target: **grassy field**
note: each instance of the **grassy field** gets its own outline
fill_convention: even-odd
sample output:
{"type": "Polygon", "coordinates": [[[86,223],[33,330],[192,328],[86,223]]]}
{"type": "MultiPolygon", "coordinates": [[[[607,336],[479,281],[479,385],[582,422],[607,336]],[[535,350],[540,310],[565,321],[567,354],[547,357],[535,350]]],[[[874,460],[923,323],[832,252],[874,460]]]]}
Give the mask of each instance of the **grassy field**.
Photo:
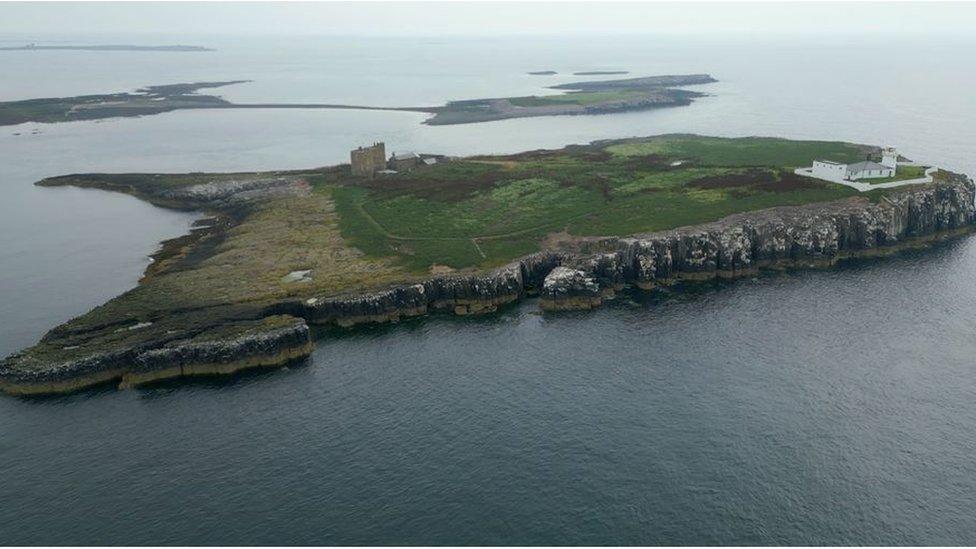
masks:
{"type": "Polygon", "coordinates": [[[666,136],[618,143],[457,161],[371,181],[322,183],[323,192],[330,192],[339,216],[339,226],[344,239],[370,257],[389,258],[412,273],[428,272],[434,264],[459,269],[495,266],[540,248],[547,235],[564,232],[577,236],[627,235],[711,221],[738,212],[777,206],[832,200],[858,194],[846,187],[794,175],[791,168],[810,164],[814,158],[827,157],[849,162],[866,156],[862,146],[832,142],[802,142],[762,138],[723,139],[692,136],[666,136]]]}
{"type": "Polygon", "coordinates": [[[925,171],[930,167],[928,166],[901,165],[897,167],[896,176],[885,178],[863,180],[872,185],[900,181],[925,177],[925,171]]]}
{"type": "Polygon", "coordinates": [[[823,158],[848,163],[863,161],[868,150],[861,146],[839,142],[811,141],[796,141],[774,138],[762,138],[754,137],[734,139],[694,136],[667,136],[645,140],[638,140],[610,146],[606,149],[616,155],[633,156],[655,154],[682,159],[692,159],[705,164],[728,166],[771,166],[795,168],[811,165],[814,159],[823,158]]]}
{"type": "Polygon", "coordinates": [[[554,105],[572,104],[586,106],[611,101],[624,100],[643,95],[643,91],[618,90],[620,91],[592,92],[576,92],[557,95],[517,97],[508,99],[511,104],[520,107],[536,107],[554,105]]]}

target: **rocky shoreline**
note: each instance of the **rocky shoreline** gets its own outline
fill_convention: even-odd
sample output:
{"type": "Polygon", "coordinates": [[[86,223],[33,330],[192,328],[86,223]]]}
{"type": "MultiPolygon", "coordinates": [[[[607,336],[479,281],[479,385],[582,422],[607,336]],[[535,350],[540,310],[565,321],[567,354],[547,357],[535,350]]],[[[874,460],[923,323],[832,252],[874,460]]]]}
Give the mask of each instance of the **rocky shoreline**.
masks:
{"type": "Polygon", "coordinates": [[[311,353],[314,347],[309,328],[303,319],[279,316],[266,318],[254,323],[231,327],[221,335],[189,340],[177,340],[156,348],[133,347],[114,352],[95,354],[82,359],[47,365],[44,369],[10,368],[8,364],[16,361],[20,355],[13,355],[0,364],[0,390],[14,395],[33,395],[65,393],[108,382],[118,382],[120,388],[129,388],[148,382],[183,376],[200,375],[227,374],[248,368],[278,366],[311,353]]]}
{"type": "Polygon", "coordinates": [[[333,324],[346,327],[363,323],[393,321],[434,311],[449,311],[459,315],[485,313],[529,295],[540,295],[540,308],[551,311],[593,308],[628,284],[646,290],[681,280],[700,281],[753,276],[763,269],[826,268],[846,258],[884,255],[972,231],[976,222],[973,182],[956,174],[947,182],[891,194],[874,203],[862,198],[793,207],[781,207],[733,215],[712,223],[629,237],[582,239],[565,248],[535,253],[484,275],[465,277],[438,277],[423,282],[353,297],[317,298],[278,303],[267,312],[297,316],[317,324],[333,324]]]}
{"type": "Polygon", "coordinates": [[[442,277],[357,295],[283,299],[252,313],[252,318],[217,328],[210,327],[193,337],[183,336],[55,363],[38,363],[44,359],[19,353],[0,362],[0,390],[13,394],[44,394],[70,392],[100,383],[118,382],[120,387],[130,387],[151,381],[182,376],[226,374],[249,368],[276,366],[312,353],[313,345],[309,323],[345,327],[368,323],[390,322],[439,311],[461,315],[489,313],[532,294],[539,296],[540,308],[547,311],[593,309],[624,286],[648,289],[682,280],[703,280],[752,276],[764,269],[827,267],[845,258],[881,255],[970,232],[976,223],[973,182],[963,175],[950,174],[941,182],[883,195],[876,204],[863,197],[794,207],[780,207],[733,215],[711,223],[634,236],[578,239],[522,258],[484,274],[442,277]]]}

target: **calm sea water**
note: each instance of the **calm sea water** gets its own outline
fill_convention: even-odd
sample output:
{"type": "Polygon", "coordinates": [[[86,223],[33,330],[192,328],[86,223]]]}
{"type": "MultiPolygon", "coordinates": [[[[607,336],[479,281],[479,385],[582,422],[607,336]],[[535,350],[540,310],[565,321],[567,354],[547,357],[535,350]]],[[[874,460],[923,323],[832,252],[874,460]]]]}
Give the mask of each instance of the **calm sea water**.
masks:
{"type": "MultiPolygon", "coordinates": [[[[107,388],[57,398],[0,398],[0,539],[7,543],[238,543],[475,543],[479,544],[594,543],[976,544],[976,318],[976,239],[960,239],[936,249],[820,272],[799,272],[649,295],[631,294],[592,314],[539,315],[532,301],[482,319],[429,318],[389,327],[325,333],[313,357],[289,369],[120,392],[107,388]]],[[[686,108],[608,116],[525,119],[466,126],[426,127],[415,113],[300,111],[181,112],[146,118],[0,128],[0,355],[30,345],[49,328],[133,286],[159,240],[185,233],[195,215],[159,210],[129,197],[97,191],[34,188],[31,183],[46,176],[83,171],[168,171],[297,168],[337,163],[357,144],[383,139],[391,149],[456,154],[508,152],[601,139],[672,132],[833,139],[896,145],[908,156],[976,175],[971,148],[976,141],[976,73],[966,69],[973,44],[936,35],[916,38],[801,40],[664,39],[648,37],[446,40],[310,39],[195,40],[221,49],[212,53],[0,52],[0,100],[125,90],[149,84],[243,78],[255,81],[223,90],[236,101],[327,101],[385,105],[430,105],[453,99],[535,93],[576,76],[532,77],[526,70],[630,70],[634,75],[708,71],[721,82],[699,88],[713,95],[686,108]]]]}

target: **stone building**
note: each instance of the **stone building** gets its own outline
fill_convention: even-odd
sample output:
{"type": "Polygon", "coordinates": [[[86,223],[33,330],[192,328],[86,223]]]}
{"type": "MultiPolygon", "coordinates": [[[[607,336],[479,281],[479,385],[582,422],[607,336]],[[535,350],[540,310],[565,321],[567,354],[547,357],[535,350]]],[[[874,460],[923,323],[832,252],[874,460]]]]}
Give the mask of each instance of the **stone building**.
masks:
{"type": "Polygon", "coordinates": [[[382,141],[367,147],[360,147],[351,151],[350,155],[351,159],[351,171],[354,176],[369,177],[373,177],[377,171],[386,169],[386,160],[385,145],[382,141]]]}
{"type": "Polygon", "coordinates": [[[411,152],[397,152],[392,155],[388,164],[391,169],[399,171],[407,171],[417,166],[420,162],[420,157],[418,154],[411,152]]]}

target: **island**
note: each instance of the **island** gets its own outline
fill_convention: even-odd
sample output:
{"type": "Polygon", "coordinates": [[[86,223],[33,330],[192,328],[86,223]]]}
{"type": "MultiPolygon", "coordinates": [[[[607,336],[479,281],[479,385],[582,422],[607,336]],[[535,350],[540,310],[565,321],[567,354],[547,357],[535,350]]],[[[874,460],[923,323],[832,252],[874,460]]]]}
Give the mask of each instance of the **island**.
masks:
{"type": "MultiPolygon", "coordinates": [[[[620,292],[658,291],[660,287],[680,288],[718,278],[752,277],[762,270],[831,266],[844,258],[876,256],[969,232],[976,221],[973,181],[963,175],[935,169],[929,182],[863,191],[795,173],[817,159],[853,163],[881,155],[877,147],[847,143],[755,138],[730,139],[689,135],[663,135],[504,155],[455,158],[424,154],[413,162],[357,176],[349,164],[325,168],[255,173],[185,174],[74,174],[45,179],[37,185],[95,188],[127,193],[162,207],[208,212],[189,234],[163,243],[137,287],[50,331],[34,346],[0,361],[0,389],[16,395],[69,392],[105,382],[127,387],[180,376],[226,374],[247,368],[277,366],[308,355],[313,347],[314,325],[344,329],[361,324],[391,322],[432,313],[485,314],[534,295],[545,312],[596,308],[620,292]]],[[[368,150],[356,149],[353,159],[368,157],[368,150]]]]}
{"type": "Polygon", "coordinates": [[[125,52],[127,51],[140,52],[150,51],[169,52],[208,52],[216,50],[207,47],[187,45],[164,45],[150,46],[128,45],[40,45],[32,43],[23,46],[7,47],[0,47],[0,51],[28,51],[51,50],[99,51],[125,52]]]}
{"type": "Polygon", "coordinates": [[[424,122],[430,125],[446,125],[538,116],[603,114],[687,105],[695,98],[703,96],[702,92],[680,89],[676,87],[713,83],[717,80],[706,74],[669,75],[619,80],[591,81],[557,85],[550,88],[569,91],[563,94],[455,101],[433,111],[434,116],[424,122]]]}
{"type": "Polygon", "coordinates": [[[557,71],[549,70],[543,70],[541,71],[531,71],[526,74],[530,75],[543,76],[554,75],[558,74],[557,71]]]}
{"type": "Polygon", "coordinates": [[[227,107],[230,103],[217,96],[196,94],[198,90],[225,86],[247,82],[242,80],[237,81],[203,82],[154,86],[139,89],[134,92],[77,96],[65,98],[48,98],[0,102],[0,126],[21,124],[27,122],[55,123],[82,120],[89,120],[157,114],[182,109],[227,107]]]}
{"type": "Polygon", "coordinates": [[[322,103],[233,103],[215,95],[198,94],[197,91],[248,82],[244,80],[213,82],[203,82],[150,86],[133,92],[0,102],[0,126],[35,122],[50,123],[150,115],[189,109],[349,109],[422,112],[434,115],[423,122],[430,125],[450,125],[539,116],[599,114],[687,105],[704,93],[680,89],[676,87],[711,83],[716,81],[707,74],[690,75],[670,75],[639,78],[562,84],[551,88],[568,92],[550,95],[453,101],[439,107],[385,107],[322,103]]]}

